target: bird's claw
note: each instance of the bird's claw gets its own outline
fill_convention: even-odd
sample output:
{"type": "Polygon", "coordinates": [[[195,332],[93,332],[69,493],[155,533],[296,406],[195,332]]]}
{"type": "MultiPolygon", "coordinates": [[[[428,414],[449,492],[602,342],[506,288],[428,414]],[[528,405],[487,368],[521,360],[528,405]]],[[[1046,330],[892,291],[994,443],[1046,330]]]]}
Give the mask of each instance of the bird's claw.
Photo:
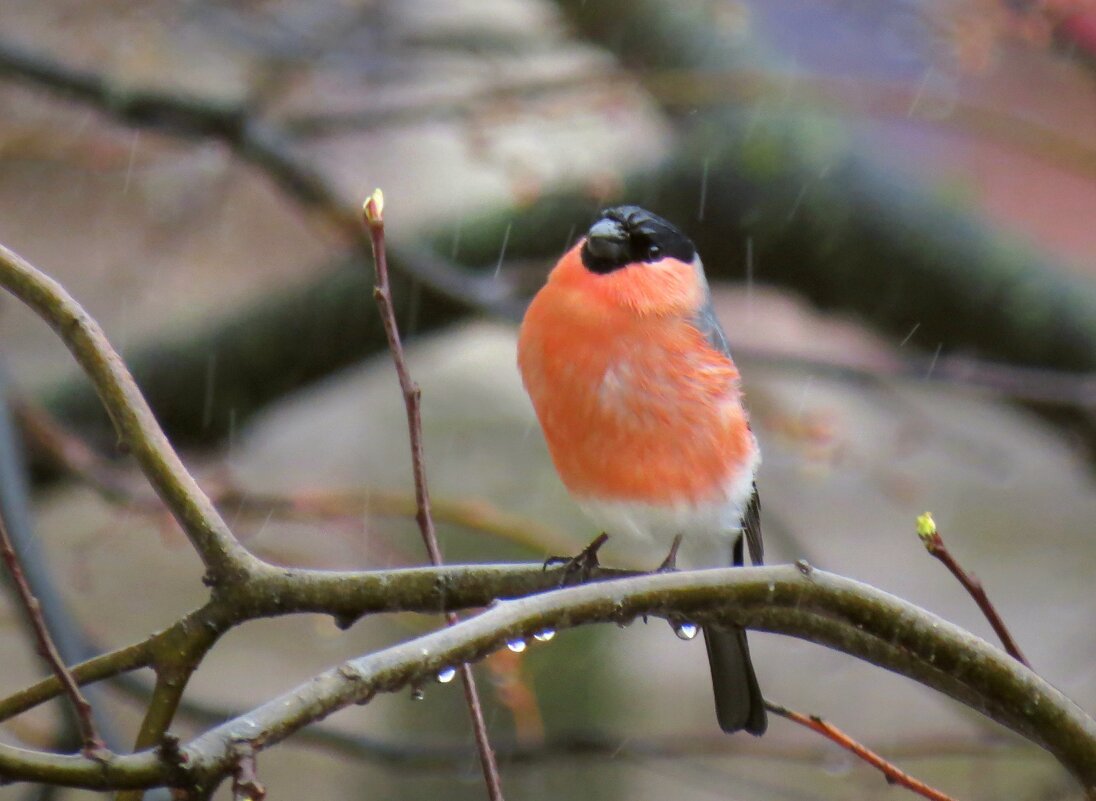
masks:
{"type": "Polygon", "coordinates": [[[601,566],[598,557],[598,550],[609,540],[609,535],[603,532],[597,537],[578,554],[572,557],[550,556],[544,561],[543,569],[547,570],[551,566],[558,564],[563,565],[559,586],[563,587],[586,582],[595,570],[601,566]]]}
{"type": "Polygon", "coordinates": [[[666,557],[660,565],[654,572],[657,573],[665,573],[677,571],[676,561],[680,545],[682,541],[683,535],[679,533],[673,539],[669,552],[666,557]]]}

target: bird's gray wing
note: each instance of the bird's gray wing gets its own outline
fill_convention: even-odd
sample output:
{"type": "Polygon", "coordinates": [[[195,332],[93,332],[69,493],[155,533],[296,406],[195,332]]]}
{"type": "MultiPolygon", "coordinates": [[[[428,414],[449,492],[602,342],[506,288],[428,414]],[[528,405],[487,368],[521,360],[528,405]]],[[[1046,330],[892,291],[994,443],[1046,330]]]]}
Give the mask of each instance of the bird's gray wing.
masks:
{"type": "Polygon", "coordinates": [[[745,512],[742,525],[752,564],[762,566],[764,557],[761,527],[759,495],[755,483],[752,494],[745,512]]]}
{"type": "Polygon", "coordinates": [[[702,306],[693,319],[693,325],[698,329],[713,348],[730,357],[731,353],[727,338],[715,314],[711,301],[710,296],[702,306]]]}
{"type": "MultiPolygon", "coordinates": [[[[742,521],[742,525],[752,564],[763,565],[763,545],[761,529],[759,496],[755,484],[742,521]]],[[[693,323],[712,347],[730,358],[730,350],[727,338],[716,316],[709,296],[694,318],[693,323]]]]}

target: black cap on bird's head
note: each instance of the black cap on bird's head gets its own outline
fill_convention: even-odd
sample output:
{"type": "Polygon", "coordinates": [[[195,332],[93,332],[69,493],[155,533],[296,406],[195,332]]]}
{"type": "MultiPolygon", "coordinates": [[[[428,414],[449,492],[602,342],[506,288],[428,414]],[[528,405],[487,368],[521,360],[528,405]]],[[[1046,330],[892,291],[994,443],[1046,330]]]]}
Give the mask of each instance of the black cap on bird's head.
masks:
{"type": "Polygon", "coordinates": [[[664,219],[637,206],[618,206],[603,210],[587,233],[581,252],[582,263],[591,272],[605,274],[632,264],[652,263],[668,257],[688,263],[695,257],[695,246],[679,229],[664,219]]]}

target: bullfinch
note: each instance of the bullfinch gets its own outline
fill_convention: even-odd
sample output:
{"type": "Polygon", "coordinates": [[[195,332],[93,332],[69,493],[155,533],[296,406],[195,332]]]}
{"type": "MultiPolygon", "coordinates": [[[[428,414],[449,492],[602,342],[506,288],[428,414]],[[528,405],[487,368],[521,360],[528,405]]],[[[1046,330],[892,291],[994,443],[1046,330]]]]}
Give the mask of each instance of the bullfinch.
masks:
{"type": "MultiPolygon", "coordinates": [[[[517,361],[556,468],[571,496],[606,533],[668,543],[676,537],[725,537],[735,566],[744,564],[743,533],[755,565],[763,559],[755,475],[761,457],[743,402],[739,373],[713,309],[702,263],[691,240],[667,220],[633,205],[604,209],[582,239],[560,259],[527,310],[520,329],[517,361]]],[[[743,629],[708,626],[704,631],[713,682],[718,723],[725,732],[745,731],[761,736],[768,722],[743,629]]]]}

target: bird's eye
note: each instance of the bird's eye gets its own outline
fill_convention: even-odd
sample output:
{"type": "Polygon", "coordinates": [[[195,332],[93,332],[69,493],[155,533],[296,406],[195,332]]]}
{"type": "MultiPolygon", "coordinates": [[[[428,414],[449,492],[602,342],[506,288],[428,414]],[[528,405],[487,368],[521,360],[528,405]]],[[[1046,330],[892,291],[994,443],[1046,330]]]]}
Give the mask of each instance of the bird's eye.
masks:
{"type": "Polygon", "coordinates": [[[657,259],[661,256],[662,250],[660,246],[656,244],[650,244],[647,248],[647,255],[648,259],[653,261],[657,259]]]}

